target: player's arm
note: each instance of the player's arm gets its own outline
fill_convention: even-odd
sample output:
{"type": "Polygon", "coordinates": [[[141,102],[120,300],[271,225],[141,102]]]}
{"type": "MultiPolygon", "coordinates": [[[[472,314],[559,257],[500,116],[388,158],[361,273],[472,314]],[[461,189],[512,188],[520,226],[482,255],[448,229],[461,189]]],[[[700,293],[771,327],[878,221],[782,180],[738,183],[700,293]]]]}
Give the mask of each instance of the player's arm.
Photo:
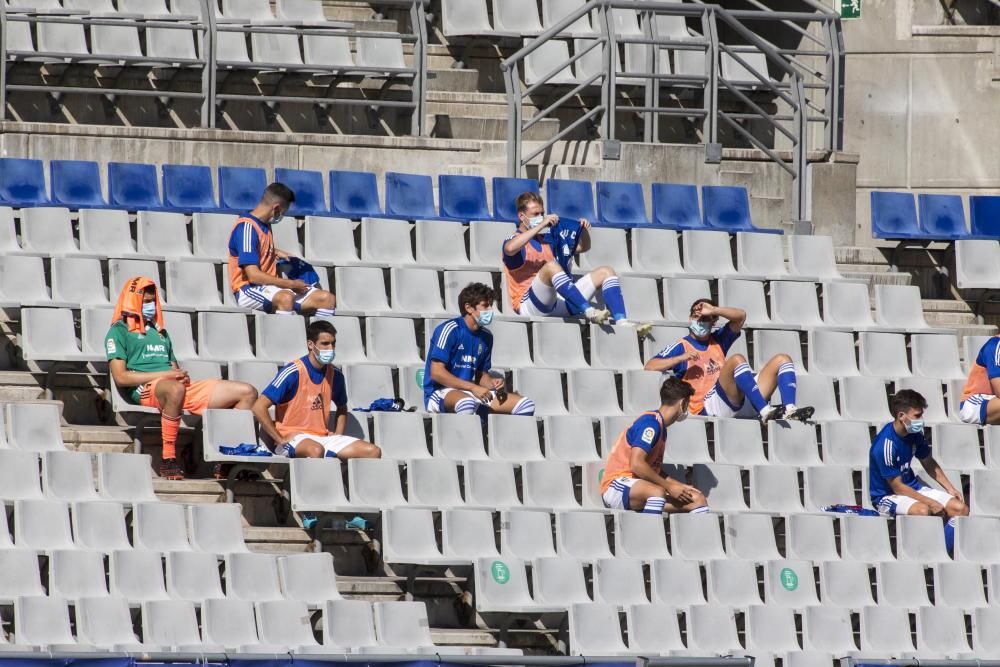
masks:
{"type": "Polygon", "coordinates": [[[308,286],[304,281],[298,280],[292,280],[270,275],[261,270],[256,264],[242,266],[247,275],[247,279],[253,284],[260,285],[272,285],[281,288],[296,291],[300,291],[308,288],[308,286]]]}
{"type": "Polygon", "coordinates": [[[907,497],[925,504],[929,506],[931,513],[937,514],[945,509],[938,503],[932,499],[919,493],[915,490],[903,482],[901,475],[887,479],[888,483],[893,494],[907,497]]]}
{"type": "Polygon", "coordinates": [[[746,311],[740,308],[719,306],[714,307],[707,304],[703,304],[702,315],[716,315],[727,320],[727,326],[734,332],[740,332],[745,324],[747,316],[746,311]]]}
{"type": "Polygon", "coordinates": [[[279,432],[274,421],[271,416],[269,411],[273,404],[270,398],[262,392],[255,401],[251,409],[262,430],[269,436],[275,446],[287,443],[287,441],[279,432]]]}
{"type": "Polygon", "coordinates": [[[663,372],[670,370],[685,362],[698,359],[699,355],[697,351],[683,351],[683,347],[681,353],[677,355],[664,357],[656,356],[647,361],[644,366],[644,370],[663,372]]]}
{"type": "Polygon", "coordinates": [[[669,497],[677,500],[685,504],[692,501],[691,491],[695,488],[664,476],[650,465],[647,458],[647,452],[637,446],[632,446],[630,454],[630,470],[635,477],[656,485],[664,489],[669,497]]]}
{"type": "Polygon", "coordinates": [[[468,391],[481,400],[487,399],[491,389],[480,384],[463,380],[457,377],[450,372],[444,362],[436,360],[432,360],[430,368],[431,372],[431,378],[435,383],[447,388],[468,391]]]}
{"type": "Polygon", "coordinates": [[[185,383],[188,379],[188,373],[175,367],[165,371],[147,372],[131,371],[127,369],[125,359],[112,359],[109,363],[110,371],[116,385],[124,388],[141,386],[161,378],[171,378],[185,383]]]}
{"type": "Polygon", "coordinates": [[[958,499],[962,499],[962,494],[954,487],[941,467],[931,455],[921,459],[921,463],[926,473],[938,482],[945,491],[950,495],[958,499]]]}
{"type": "Polygon", "coordinates": [[[590,250],[592,246],[592,239],[590,233],[590,223],[586,219],[582,218],[579,220],[581,228],[576,249],[577,256],[590,250]]]}
{"type": "Polygon", "coordinates": [[[552,215],[548,215],[543,218],[543,222],[535,227],[522,232],[507,240],[503,246],[504,255],[511,256],[518,254],[529,242],[546,229],[558,221],[558,216],[552,215]]]}
{"type": "Polygon", "coordinates": [[[344,405],[337,405],[334,412],[335,424],[333,434],[336,435],[344,435],[347,425],[348,410],[346,404],[344,405]]]}

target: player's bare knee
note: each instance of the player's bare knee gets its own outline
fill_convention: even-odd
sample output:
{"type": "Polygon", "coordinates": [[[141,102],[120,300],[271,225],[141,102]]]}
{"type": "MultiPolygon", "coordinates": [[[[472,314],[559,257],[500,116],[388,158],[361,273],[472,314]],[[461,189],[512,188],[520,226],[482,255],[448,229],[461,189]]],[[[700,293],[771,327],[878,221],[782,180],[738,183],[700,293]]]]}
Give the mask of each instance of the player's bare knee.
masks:
{"type": "Polygon", "coordinates": [[[186,393],[186,386],[180,382],[171,380],[164,383],[162,389],[164,398],[166,403],[179,405],[183,403],[186,393]]]}
{"type": "Polygon", "coordinates": [[[370,442],[363,441],[358,444],[362,444],[360,458],[379,459],[382,455],[380,447],[370,442]]]}
{"type": "Polygon", "coordinates": [[[302,458],[323,458],[325,455],[325,449],[320,444],[313,441],[308,441],[299,443],[296,448],[296,456],[302,458]]]}
{"type": "Polygon", "coordinates": [[[318,293],[317,307],[325,309],[334,309],[336,305],[336,299],[333,293],[323,290],[318,293]]]}
{"type": "Polygon", "coordinates": [[[554,260],[548,260],[542,267],[538,273],[544,277],[549,278],[558,273],[563,271],[562,267],[554,260]]]}
{"type": "Polygon", "coordinates": [[[245,404],[247,410],[255,402],[258,396],[257,388],[245,382],[233,382],[237,389],[237,404],[241,406],[245,404]]]}
{"type": "Polygon", "coordinates": [[[737,353],[731,356],[727,361],[728,361],[734,365],[737,365],[747,363],[747,359],[744,355],[737,353]]]}
{"type": "Polygon", "coordinates": [[[596,268],[591,274],[597,279],[595,283],[603,284],[608,279],[616,275],[614,269],[607,265],[603,265],[596,268]]]}
{"type": "Polygon", "coordinates": [[[914,516],[928,516],[931,514],[929,506],[924,503],[917,502],[908,510],[907,514],[914,516]]]}
{"type": "Polygon", "coordinates": [[[288,311],[293,310],[294,306],[294,296],[292,292],[285,290],[283,290],[274,295],[272,302],[273,310],[288,311]]]}
{"type": "Polygon", "coordinates": [[[952,500],[946,508],[949,517],[969,516],[969,508],[965,502],[957,500],[952,500]]]}
{"type": "Polygon", "coordinates": [[[780,365],[783,364],[792,362],[792,358],[787,354],[783,353],[778,353],[772,358],[772,362],[780,365]]]}
{"type": "Polygon", "coordinates": [[[696,507],[706,505],[707,501],[703,493],[697,490],[690,491],[691,499],[690,505],[696,507]]]}

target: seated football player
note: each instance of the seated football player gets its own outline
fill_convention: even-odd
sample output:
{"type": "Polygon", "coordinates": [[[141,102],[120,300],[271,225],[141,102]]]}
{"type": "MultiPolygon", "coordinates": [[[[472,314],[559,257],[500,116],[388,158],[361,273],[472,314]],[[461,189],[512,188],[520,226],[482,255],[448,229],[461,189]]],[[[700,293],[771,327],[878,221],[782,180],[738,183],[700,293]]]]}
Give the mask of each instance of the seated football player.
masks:
{"type": "Polygon", "coordinates": [[[985,425],[1000,424],[1000,362],[1000,334],[987,340],[980,349],[969,373],[962,395],[960,405],[960,419],[966,423],[985,425]]]}

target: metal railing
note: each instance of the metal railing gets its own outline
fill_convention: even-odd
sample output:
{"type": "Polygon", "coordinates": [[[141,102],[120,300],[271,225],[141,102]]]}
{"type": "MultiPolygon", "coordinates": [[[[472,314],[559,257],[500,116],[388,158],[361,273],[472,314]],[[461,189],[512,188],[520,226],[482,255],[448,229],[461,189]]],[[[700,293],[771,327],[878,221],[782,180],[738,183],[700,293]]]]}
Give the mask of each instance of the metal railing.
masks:
{"type": "MultiPolygon", "coordinates": [[[[4,65],[0,70],[0,121],[7,119],[8,96],[12,92],[45,93],[57,98],[63,94],[84,94],[103,95],[111,101],[117,96],[152,97],[163,100],[180,99],[200,100],[200,127],[216,127],[216,111],[221,103],[232,100],[313,104],[325,109],[330,105],[411,109],[411,134],[420,135],[425,132],[427,63],[427,33],[425,7],[429,0],[380,0],[380,5],[409,7],[410,32],[394,33],[355,29],[350,23],[330,22],[321,26],[265,25],[217,20],[216,0],[200,0],[201,17],[147,19],[124,13],[120,17],[94,16],[78,10],[49,12],[7,7],[7,2],[0,2],[0,56],[4,65]],[[300,36],[332,36],[348,38],[397,39],[412,46],[412,65],[404,67],[301,65],[251,62],[230,64],[227,70],[292,74],[298,71],[333,76],[335,80],[385,78],[389,82],[405,81],[410,83],[410,99],[352,98],[341,96],[309,96],[223,93],[219,91],[218,38],[219,33],[237,33],[244,35],[263,33],[300,36]],[[10,23],[27,23],[32,29],[41,24],[81,25],[85,27],[104,26],[193,31],[198,37],[198,54],[194,59],[164,58],[161,66],[200,69],[201,92],[150,88],[87,86],[66,86],[43,79],[38,83],[10,83],[10,69],[15,63],[30,60],[71,64],[75,63],[147,68],[160,59],[154,56],[125,56],[91,53],[15,52],[9,48],[8,27],[10,23]]],[[[329,85],[326,93],[333,93],[337,86],[329,85]]]]}
{"type": "Polygon", "coordinates": [[[758,0],[749,0],[755,10],[729,10],[699,1],[684,4],[654,0],[590,0],[502,62],[509,111],[508,132],[508,173],[519,177],[526,165],[585,123],[598,127],[602,140],[615,140],[617,115],[626,111],[643,117],[643,142],[658,141],[660,116],[672,116],[701,121],[702,143],[718,144],[720,124],[763,152],[795,180],[793,211],[799,221],[809,218],[806,170],[811,126],[822,125],[823,149],[836,150],[842,146],[842,80],[843,54],[839,17],[813,0],[803,0],[814,12],[773,12],[758,0]],[[525,89],[521,84],[525,60],[547,41],[566,37],[565,32],[580,19],[589,16],[601,33],[591,46],[561,62],[546,63],[550,69],[525,89]],[[554,90],[550,79],[576,65],[591,49],[602,49],[602,71],[584,77],[525,121],[523,108],[537,94],[554,90]],[[535,124],[589,95],[599,100],[550,138],[536,144],[525,154],[525,132],[535,124]],[[683,73],[661,71],[661,52],[667,48],[675,54],[688,51],[704,52],[703,71],[683,73]],[[802,42],[795,48],[781,48],[748,27],[756,22],[767,22],[788,28],[802,42]],[[702,34],[691,33],[670,38],[659,35],[659,16],[699,20],[702,34]],[[639,11],[642,36],[617,34],[612,13],[616,9],[639,11]],[[621,72],[618,45],[644,45],[644,63],[621,72]],[[759,121],[791,147],[790,160],[776,144],[765,141],[744,126],[751,121],[759,121]],[[643,104],[634,104],[619,95],[620,89],[633,85],[639,80],[643,89],[643,104]],[[725,61],[750,73],[749,81],[734,80],[723,74],[725,61]],[[721,43],[720,29],[735,37],[739,44],[721,43]],[[670,104],[663,104],[663,90],[673,91],[670,104]],[[720,105],[720,94],[729,107],[739,107],[738,111],[720,105]],[[758,65],[762,56],[767,64],[763,69],[758,65]]]}

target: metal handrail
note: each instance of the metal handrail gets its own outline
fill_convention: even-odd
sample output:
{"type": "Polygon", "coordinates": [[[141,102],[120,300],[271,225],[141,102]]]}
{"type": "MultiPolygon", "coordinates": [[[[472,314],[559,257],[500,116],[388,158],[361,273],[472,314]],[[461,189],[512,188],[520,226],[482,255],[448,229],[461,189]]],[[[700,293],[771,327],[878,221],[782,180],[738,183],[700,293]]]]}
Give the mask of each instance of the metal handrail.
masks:
{"type": "Polygon", "coordinates": [[[615,115],[621,110],[643,115],[645,142],[655,141],[659,116],[702,118],[705,143],[718,143],[718,122],[722,122],[794,176],[793,206],[797,219],[808,220],[806,178],[810,123],[822,123],[826,129],[822,143],[828,151],[840,148],[842,132],[842,96],[840,92],[843,53],[838,16],[814,1],[804,0],[815,12],[771,11],[761,0],[750,0],[753,10],[726,10],[717,5],[695,0],[695,4],[680,4],[659,0],[590,0],[501,62],[510,113],[508,125],[508,172],[518,177],[524,166],[582,124],[595,121],[601,113],[601,137],[606,140],[615,139],[615,115]],[[590,15],[601,34],[587,50],[603,47],[603,71],[572,87],[523,124],[521,110],[527,98],[547,85],[549,80],[578,61],[583,52],[556,63],[546,63],[547,74],[524,91],[519,74],[525,59],[549,40],[559,36],[582,17],[590,15]],[[522,146],[525,131],[600,81],[600,101],[524,157],[522,146]],[[704,77],[659,72],[662,48],[705,51],[706,65],[704,77]],[[655,17],[661,15],[702,18],[702,35],[687,42],[660,36],[655,17]],[[781,48],[752,30],[748,22],[770,21],[781,24],[810,39],[807,48],[781,48]],[[692,85],[703,92],[703,108],[666,107],[660,104],[660,83],[692,85]],[[745,119],[761,119],[792,144],[791,162],[740,124],[745,119]],[[643,34],[617,35],[610,11],[619,8],[637,11],[643,34]],[[618,43],[646,45],[644,62],[619,73],[618,43]],[[617,90],[621,78],[641,81],[645,91],[646,103],[634,105],[621,103],[617,90]],[[751,81],[737,82],[720,74],[720,53],[748,71],[751,81]],[[766,110],[748,94],[749,89],[765,91],[791,110],[780,114],[766,110]],[[746,107],[746,112],[732,113],[719,109],[720,89],[746,107]],[[721,44],[718,34],[720,22],[743,43],[721,44]],[[748,53],[762,53],[771,72],[756,69],[747,57],[748,53]],[[815,35],[797,23],[820,23],[822,30],[815,35]],[[816,58],[824,58],[824,64],[813,64],[816,58]]]}

